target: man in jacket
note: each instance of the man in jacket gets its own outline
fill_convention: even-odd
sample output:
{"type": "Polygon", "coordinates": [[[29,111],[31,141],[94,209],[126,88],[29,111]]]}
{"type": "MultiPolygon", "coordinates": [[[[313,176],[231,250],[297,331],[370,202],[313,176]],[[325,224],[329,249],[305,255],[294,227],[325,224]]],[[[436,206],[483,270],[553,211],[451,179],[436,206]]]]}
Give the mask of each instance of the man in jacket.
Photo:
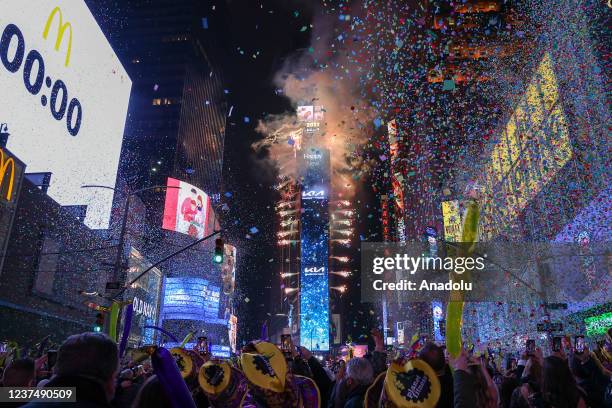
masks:
{"type": "Polygon", "coordinates": [[[364,358],[352,358],[346,365],[346,377],[335,384],[328,406],[331,408],[361,408],[364,406],[365,394],[368,387],[372,384],[374,372],[372,365],[368,359],[364,358]]]}
{"type": "MultiPolygon", "coordinates": [[[[109,402],[114,397],[116,382],[116,377],[118,369],[118,349],[116,343],[103,333],[84,333],[71,336],[60,346],[56,363],[54,367],[54,375],[45,387],[75,387],[77,403],[68,404],[75,408],[87,408],[110,407],[109,402]]],[[[26,408],[47,408],[66,407],[64,403],[35,402],[27,403],[26,408]]]]}

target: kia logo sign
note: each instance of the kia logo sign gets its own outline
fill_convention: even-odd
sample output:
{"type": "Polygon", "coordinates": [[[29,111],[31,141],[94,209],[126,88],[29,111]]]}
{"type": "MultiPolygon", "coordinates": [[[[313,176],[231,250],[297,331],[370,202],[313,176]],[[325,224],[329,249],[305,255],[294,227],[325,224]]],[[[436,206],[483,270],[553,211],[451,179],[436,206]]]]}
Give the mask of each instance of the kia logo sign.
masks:
{"type": "Polygon", "coordinates": [[[308,267],[304,268],[304,271],[305,275],[315,275],[324,274],[325,272],[325,267],[321,266],[323,267],[308,267]]]}
{"type": "Polygon", "coordinates": [[[324,199],[325,197],[325,191],[323,190],[312,190],[308,191],[302,192],[302,198],[305,199],[324,199]]]}

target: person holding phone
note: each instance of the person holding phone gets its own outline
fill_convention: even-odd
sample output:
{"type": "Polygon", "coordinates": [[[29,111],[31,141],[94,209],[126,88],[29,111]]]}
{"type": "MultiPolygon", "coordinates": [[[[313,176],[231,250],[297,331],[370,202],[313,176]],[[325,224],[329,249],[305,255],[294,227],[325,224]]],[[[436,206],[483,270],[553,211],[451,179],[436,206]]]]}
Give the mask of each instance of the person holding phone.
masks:
{"type": "Polygon", "coordinates": [[[544,359],[541,385],[542,393],[542,399],[546,407],[568,407],[587,408],[584,397],[585,394],[580,390],[566,362],[558,356],[552,355],[544,359]]]}
{"type": "Polygon", "coordinates": [[[604,406],[603,403],[606,388],[610,382],[610,377],[604,373],[591,356],[588,346],[584,343],[581,353],[574,352],[569,357],[569,368],[576,380],[578,387],[585,392],[583,396],[587,405],[594,407],[604,406]]]}
{"type": "Polygon", "coordinates": [[[541,390],[543,355],[540,348],[535,347],[535,340],[532,347],[532,344],[529,340],[526,343],[527,346],[523,358],[519,363],[519,367],[524,363],[524,368],[520,380],[521,385],[514,390],[511,397],[510,404],[510,408],[537,407],[542,407],[543,405],[541,390]]]}
{"type": "Polygon", "coordinates": [[[201,336],[197,338],[197,342],[194,348],[195,351],[199,352],[200,355],[207,356],[209,353],[209,349],[208,344],[207,337],[203,336],[201,336]]]}

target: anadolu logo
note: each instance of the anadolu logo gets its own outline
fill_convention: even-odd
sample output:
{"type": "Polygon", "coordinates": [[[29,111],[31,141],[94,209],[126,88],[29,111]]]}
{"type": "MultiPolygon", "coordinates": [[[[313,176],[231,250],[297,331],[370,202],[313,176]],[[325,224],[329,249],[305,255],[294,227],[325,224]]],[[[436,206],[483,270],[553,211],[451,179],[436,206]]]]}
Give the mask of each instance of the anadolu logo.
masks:
{"type": "Polygon", "coordinates": [[[60,50],[60,46],[64,37],[66,30],[69,30],[68,46],[65,61],[65,65],[67,68],[70,62],[72,43],[73,32],[71,23],[69,22],[64,23],[63,18],[62,12],[59,6],[56,6],[51,12],[47,20],[43,33],[43,39],[47,39],[51,25],[54,20],[57,14],[59,18],[59,23],[55,45],[55,50],[58,51],[60,50]]]}

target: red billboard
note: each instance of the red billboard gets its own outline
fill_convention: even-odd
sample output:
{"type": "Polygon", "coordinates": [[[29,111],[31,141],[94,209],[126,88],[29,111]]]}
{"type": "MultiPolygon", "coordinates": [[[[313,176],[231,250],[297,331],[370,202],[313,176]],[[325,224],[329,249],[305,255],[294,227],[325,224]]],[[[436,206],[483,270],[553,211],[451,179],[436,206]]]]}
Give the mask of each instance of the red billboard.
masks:
{"type": "Polygon", "coordinates": [[[188,183],[172,178],[168,178],[162,228],[168,230],[178,232],[189,235],[195,238],[200,239],[206,235],[210,212],[211,205],[209,196],[198,188],[188,183]]]}

